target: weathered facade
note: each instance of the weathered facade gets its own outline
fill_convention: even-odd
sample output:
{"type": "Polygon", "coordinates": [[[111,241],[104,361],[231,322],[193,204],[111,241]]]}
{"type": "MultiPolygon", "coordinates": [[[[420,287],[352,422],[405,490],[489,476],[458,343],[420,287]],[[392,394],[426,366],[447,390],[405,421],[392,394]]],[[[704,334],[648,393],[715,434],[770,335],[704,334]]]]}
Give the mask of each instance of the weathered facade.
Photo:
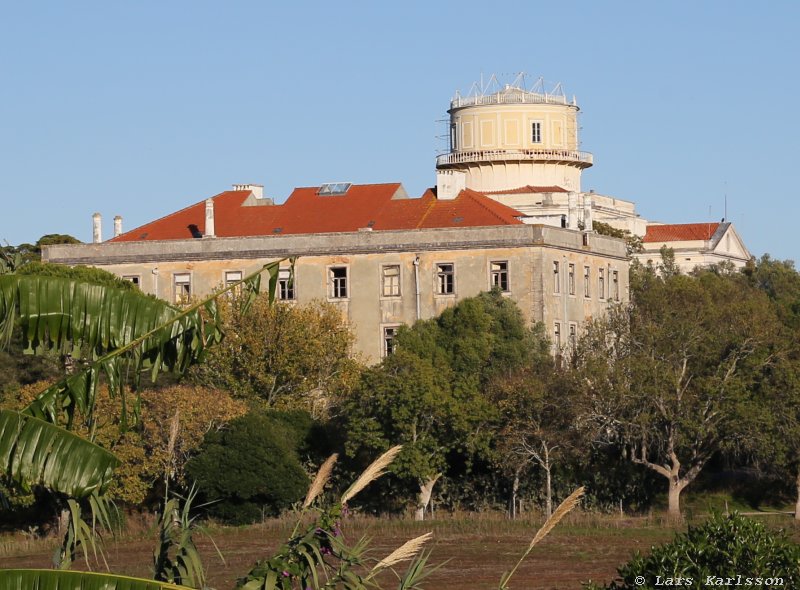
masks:
{"type": "Polygon", "coordinates": [[[282,206],[252,207],[253,191],[230,191],[213,198],[210,210],[204,202],[100,244],[48,246],[43,257],[52,262],[98,266],[137,283],[143,291],[177,303],[209,293],[217,286],[239,279],[270,261],[297,256],[293,283],[289,281],[287,261],[279,286],[279,298],[290,301],[327,300],[338,306],[356,334],[356,350],[372,363],[391,351],[394,331],[400,325],[435,316],[459,300],[496,287],[518,304],[528,322],[543,322],[555,345],[565,349],[576,339],[585,320],[603,313],[611,301],[628,299],[628,264],[623,241],[591,233],[520,223],[513,210],[466,190],[449,200],[427,194],[419,199],[408,199],[399,185],[378,185],[370,194],[369,185],[351,188],[351,196],[319,197],[320,189],[300,189],[282,206]],[[334,197],[341,223],[348,219],[356,230],[320,232],[310,231],[324,222],[295,221],[303,205],[334,197]],[[248,223],[255,235],[235,236],[238,213],[240,234],[248,223]],[[410,228],[379,229],[391,225],[410,228]]]}

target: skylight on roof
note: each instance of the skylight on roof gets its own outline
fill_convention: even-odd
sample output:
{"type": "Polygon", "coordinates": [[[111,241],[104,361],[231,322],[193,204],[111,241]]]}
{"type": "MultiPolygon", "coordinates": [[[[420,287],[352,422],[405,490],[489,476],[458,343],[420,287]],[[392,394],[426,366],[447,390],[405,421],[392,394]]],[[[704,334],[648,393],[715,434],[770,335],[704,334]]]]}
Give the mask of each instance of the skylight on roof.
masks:
{"type": "Polygon", "coordinates": [[[321,185],[319,190],[317,194],[321,196],[328,196],[341,195],[346,193],[353,184],[349,182],[339,182],[337,183],[326,183],[321,185]]]}

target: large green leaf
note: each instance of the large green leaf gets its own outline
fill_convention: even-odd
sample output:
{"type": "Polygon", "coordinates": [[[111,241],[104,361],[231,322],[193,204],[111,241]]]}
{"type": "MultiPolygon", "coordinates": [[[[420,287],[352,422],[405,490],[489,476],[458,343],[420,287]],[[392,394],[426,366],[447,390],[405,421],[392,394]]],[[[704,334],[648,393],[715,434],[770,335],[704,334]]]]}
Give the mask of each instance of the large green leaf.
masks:
{"type": "Polygon", "coordinates": [[[57,570],[0,570],[0,587],[4,590],[191,590],[186,587],[157,581],[100,573],[57,570]]]}
{"type": "Polygon", "coordinates": [[[27,491],[37,485],[78,498],[86,497],[95,491],[102,491],[109,483],[113,470],[119,462],[115,456],[106,450],[64,429],[34,417],[8,410],[0,410],[0,462],[5,474],[27,491]]]}

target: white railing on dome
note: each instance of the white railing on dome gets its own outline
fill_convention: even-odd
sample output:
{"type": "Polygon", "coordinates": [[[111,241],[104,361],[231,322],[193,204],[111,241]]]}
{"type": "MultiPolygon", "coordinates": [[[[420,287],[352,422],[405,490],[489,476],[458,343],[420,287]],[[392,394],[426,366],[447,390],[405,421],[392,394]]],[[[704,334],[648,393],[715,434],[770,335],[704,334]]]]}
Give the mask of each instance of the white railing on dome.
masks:
{"type": "Polygon", "coordinates": [[[437,166],[486,161],[556,161],[580,163],[588,166],[593,164],[593,157],[591,153],[573,150],[553,149],[530,149],[528,150],[497,150],[458,152],[444,154],[437,157],[437,166]]]}
{"type": "Polygon", "coordinates": [[[556,95],[535,93],[524,91],[517,91],[515,92],[501,92],[485,95],[475,95],[463,97],[457,96],[451,100],[451,108],[457,108],[469,106],[500,104],[549,104],[570,105],[564,95],[556,95]]]}

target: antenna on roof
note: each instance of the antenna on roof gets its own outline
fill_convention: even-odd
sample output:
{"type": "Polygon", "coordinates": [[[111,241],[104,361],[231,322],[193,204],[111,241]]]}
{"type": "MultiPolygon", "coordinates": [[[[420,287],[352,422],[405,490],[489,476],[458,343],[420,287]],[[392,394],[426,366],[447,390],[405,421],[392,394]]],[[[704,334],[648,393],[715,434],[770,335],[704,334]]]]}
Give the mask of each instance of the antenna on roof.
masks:
{"type": "Polygon", "coordinates": [[[725,190],[724,191],[724,215],[723,219],[727,219],[728,216],[727,211],[727,181],[724,181],[725,190]]]}

